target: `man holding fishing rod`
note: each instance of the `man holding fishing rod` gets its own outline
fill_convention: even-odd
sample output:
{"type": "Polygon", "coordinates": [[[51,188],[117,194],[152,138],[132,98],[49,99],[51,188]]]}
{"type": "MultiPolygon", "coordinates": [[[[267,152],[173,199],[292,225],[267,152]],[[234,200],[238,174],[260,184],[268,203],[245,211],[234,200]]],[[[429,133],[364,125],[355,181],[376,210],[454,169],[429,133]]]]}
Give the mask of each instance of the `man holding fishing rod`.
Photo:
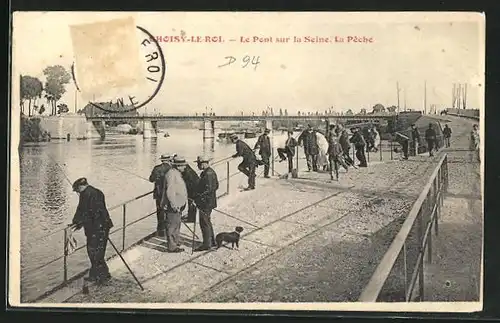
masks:
{"type": "Polygon", "coordinates": [[[86,178],[78,178],[72,185],[73,190],[79,194],[79,203],[71,224],[69,227],[75,231],[84,228],[84,232],[87,238],[87,249],[88,255],[91,265],[89,276],[86,280],[95,282],[98,284],[103,284],[111,278],[108,267],[105,260],[105,255],[109,232],[113,225],[107,209],[103,192],[93,186],[89,185],[86,178]]]}
{"type": "Polygon", "coordinates": [[[156,202],[157,218],[157,236],[162,238],[166,238],[166,231],[165,216],[161,207],[161,201],[164,189],[164,181],[166,173],[172,168],[171,164],[175,154],[164,154],[160,156],[161,164],[157,165],[153,168],[152,172],[149,178],[150,182],[154,183],[153,198],[156,202]]]}

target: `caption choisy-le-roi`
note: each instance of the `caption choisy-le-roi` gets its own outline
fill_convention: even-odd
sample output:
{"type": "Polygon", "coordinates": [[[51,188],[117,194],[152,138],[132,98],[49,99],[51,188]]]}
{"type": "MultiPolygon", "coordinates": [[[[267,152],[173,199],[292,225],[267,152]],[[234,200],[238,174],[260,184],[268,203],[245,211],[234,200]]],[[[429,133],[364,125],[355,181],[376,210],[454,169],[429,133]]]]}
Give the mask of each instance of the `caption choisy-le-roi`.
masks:
{"type": "Polygon", "coordinates": [[[374,43],[375,41],[374,37],[370,36],[293,36],[278,37],[272,36],[242,36],[230,38],[219,36],[170,36],[167,35],[163,36],[155,36],[156,41],[160,43],[223,43],[228,42],[251,43],[374,43]]]}

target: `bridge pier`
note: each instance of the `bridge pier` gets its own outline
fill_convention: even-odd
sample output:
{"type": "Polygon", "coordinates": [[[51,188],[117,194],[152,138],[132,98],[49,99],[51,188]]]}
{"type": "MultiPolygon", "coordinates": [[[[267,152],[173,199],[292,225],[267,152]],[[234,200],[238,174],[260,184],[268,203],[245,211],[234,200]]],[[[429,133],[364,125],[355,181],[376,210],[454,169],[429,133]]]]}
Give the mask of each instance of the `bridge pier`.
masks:
{"type": "Polygon", "coordinates": [[[203,137],[204,141],[206,139],[215,138],[215,121],[213,120],[204,119],[203,124],[203,137]]]}
{"type": "Polygon", "coordinates": [[[87,139],[97,139],[104,138],[105,136],[105,121],[87,121],[87,127],[85,135],[86,140],[87,139]]]}
{"type": "Polygon", "coordinates": [[[156,132],[152,125],[152,123],[153,122],[144,120],[143,123],[143,139],[147,139],[156,138],[157,136],[156,132]]]}

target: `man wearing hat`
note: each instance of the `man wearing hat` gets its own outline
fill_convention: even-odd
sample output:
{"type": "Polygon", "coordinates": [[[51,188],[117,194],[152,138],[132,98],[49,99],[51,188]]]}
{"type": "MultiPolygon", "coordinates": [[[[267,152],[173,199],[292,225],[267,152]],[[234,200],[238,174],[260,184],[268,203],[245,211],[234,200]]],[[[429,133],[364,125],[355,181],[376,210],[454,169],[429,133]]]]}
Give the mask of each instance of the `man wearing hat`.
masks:
{"type": "Polygon", "coordinates": [[[177,253],[184,251],[184,249],[180,248],[180,232],[182,212],[186,209],[188,201],[188,195],[186,185],[181,173],[185,170],[186,162],[182,157],[176,156],[173,161],[172,167],[166,173],[164,181],[162,198],[160,205],[166,216],[166,224],[168,252],[177,253]]]}
{"type": "Polygon", "coordinates": [[[426,130],[425,135],[425,140],[426,138],[429,154],[430,157],[434,156],[434,154],[433,152],[436,146],[437,136],[436,132],[433,128],[433,127],[432,123],[429,123],[429,128],[426,130]]]}
{"type": "Polygon", "coordinates": [[[316,130],[312,128],[312,127],[309,123],[306,130],[304,130],[298,138],[298,145],[302,145],[303,142],[304,151],[306,158],[307,162],[308,170],[318,171],[318,164],[319,146],[317,141],[316,130]]]}
{"type": "Polygon", "coordinates": [[[186,185],[188,194],[188,210],[187,215],[182,218],[182,220],[191,223],[195,222],[196,215],[197,211],[194,200],[197,194],[198,185],[199,177],[195,170],[188,164],[186,163],[183,170],[181,173],[186,185]]]}
{"type": "Polygon", "coordinates": [[[351,137],[350,142],[353,143],[356,151],[356,156],[360,163],[358,166],[361,167],[367,167],[367,163],[366,159],[365,150],[366,142],[363,136],[360,131],[360,127],[354,127],[350,129],[353,133],[353,136],[351,137]]]}
{"type": "Polygon", "coordinates": [[[79,194],[79,202],[70,227],[76,231],[83,227],[87,240],[87,251],[91,266],[87,280],[96,282],[99,284],[103,283],[111,278],[108,267],[105,260],[106,247],[110,229],[113,225],[107,209],[103,192],[93,186],[89,185],[86,178],[79,178],[72,185],[74,191],[79,194]]]}
{"type": "Polygon", "coordinates": [[[297,145],[297,141],[293,137],[293,132],[292,130],[288,130],[288,137],[285,143],[285,147],[283,148],[279,148],[277,149],[279,157],[280,157],[280,162],[284,161],[284,160],[288,159],[288,173],[292,173],[293,167],[293,158],[295,154],[295,149],[297,145]]]}
{"type": "Polygon", "coordinates": [[[165,175],[171,168],[171,163],[173,158],[173,154],[164,154],[160,156],[161,164],[157,165],[153,168],[152,172],[149,178],[150,182],[154,183],[153,198],[156,202],[157,216],[157,235],[160,237],[166,237],[165,216],[160,205],[163,192],[163,188],[165,175]]]}
{"type": "Polygon", "coordinates": [[[415,124],[412,124],[411,126],[411,130],[412,148],[412,155],[413,153],[416,157],[418,154],[418,149],[420,141],[420,134],[418,129],[415,124]]]}
{"type": "Polygon", "coordinates": [[[271,147],[269,135],[270,131],[269,129],[265,129],[263,134],[259,136],[257,141],[254,147],[254,151],[260,148],[259,153],[261,156],[262,160],[264,164],[264,176],[265,178],[269,178],[270,161],[271,151],[271,147]]]}
{"type": "Polygon", "coordinates": [[[337,127],[336,131],[338,136],[339,136],[339,143],[342,147],[344,160],[348,166],[354,166],[354,162],[350,156],[350,148],[349,135],[347,131],[343,126],[339,124],[337,127]]]}
{"type": "Polygon", "coordinates": [[[211,213],[213,209],[217,207],[217,197],[216,192],[219,187],[218,177],[215,171],[209,166],[210,158],[206,156],[198,156],[196,161],[198,168],[202,171],[198,183],[197,195],[195,201],[197,206],[200,211],[199,213],[200,225],[203,237],[203,245],[194,250],[196,251],[204,251],[216,246],[214,231],[211,221],[211,213]]]}
{"type": "Polygon", "coordinates": [[[243,157],[243,161],[238,165],[238,170],[244,174],[248,177],[248,187],[244,190],[251,190],[255,189],[255,179],[256,175],[255,173],[257,164],[257,160],[254,152],[246,143],[239,139],[237,135],[234,134],[230,136],[231,140],[236,146],[236,154],[232,155],[233,158],[239,157],[243,157]]]}

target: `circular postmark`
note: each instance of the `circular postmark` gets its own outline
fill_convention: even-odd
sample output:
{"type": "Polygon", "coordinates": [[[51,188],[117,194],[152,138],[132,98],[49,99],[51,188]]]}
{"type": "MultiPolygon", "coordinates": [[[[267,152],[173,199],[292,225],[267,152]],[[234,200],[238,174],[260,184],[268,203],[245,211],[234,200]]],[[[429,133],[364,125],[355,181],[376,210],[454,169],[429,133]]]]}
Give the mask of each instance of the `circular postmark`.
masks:
{"type": "MultiPolygon", "coordinates": [[[[143,35],[140,44],[143,52],[145,52],[144,58],[146,62],[146,84],[151,88],[150,95],[146,96],[131,93],[126,96],[118,97],[114,100],[111,100],[105,103],[111,108],[106,107],[103,103],[89,101],[89,104],[101,110],[111,113],[122,113],[134,111],[144,106],[153,100],[161,88],[166,74],[166,67],[164,55],[160,45],[156,39],[152,34],[142,27],[136,25],[136,27],[143,35]]],[[[77,90],[81,92],[76,79],[74,62],[71,67],[71,74],[77,90]]]]}

